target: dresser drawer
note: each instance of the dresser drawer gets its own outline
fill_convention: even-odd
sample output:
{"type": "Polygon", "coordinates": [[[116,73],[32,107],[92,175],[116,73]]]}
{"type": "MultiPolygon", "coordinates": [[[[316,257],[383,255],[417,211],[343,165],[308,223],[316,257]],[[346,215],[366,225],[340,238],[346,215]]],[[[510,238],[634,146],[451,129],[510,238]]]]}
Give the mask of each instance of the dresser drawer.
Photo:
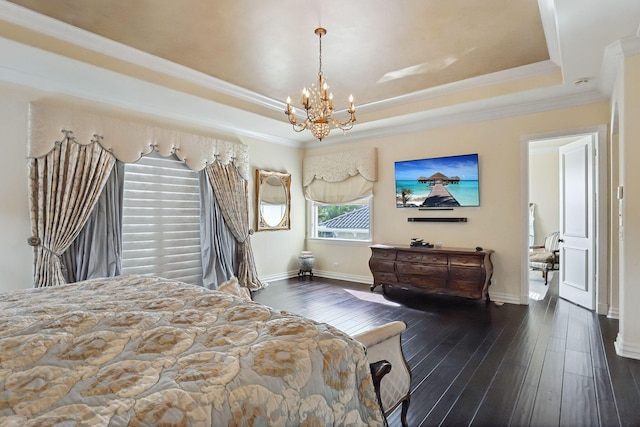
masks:
{"type": "Polygon", "coordinates": [[[470,281],[484,283],[484,274],[483,270],[479,268],[467,267],[462,267],[450,266],[450,281],[470,281]]]}
{"type": "Polygon", "coordinates": [[[449,255],[449,261],[451,265],[463,266],[478,267],[482,266],[484,258],[484,256],[472,255],[449,255]]]}
{"type": "Polygon", "coordinates": [[[453,294],[469,298],[478,299],[482,298],[484,285],[478,282],[460,281],[455,282],[448,282],[448,291],[453,294]]]}
{"type": "Polygon", "coordinates": [[[388,272],[395,273],[395,263],[396,262],[382,259],[376,259],[369,260],[370,270],[373,272],[388,272]]]}
{"type": "Polygon", "coordinates": [[[396,252],[395,250],[391,250],[384,248],[377,248],[371,247],[372,253],[372,258],[379,259],[383,259],[390,260],[392,261],[396,259],[396,252]]]}
{"type": "Polygon", "coordinates": [[[446,279],[448,275],[448,269],[446,265],[437,265],[419,264],[415,264],[403,262],[397,262],[396,265],[397,273],[400,274],[416,276],[426,276],[446,279]]]}
{"type": "Polygon", "coordinates": [[[446,265],[448,257],[447,254],[437,253],[432,253],[424,252],[426,253],[417,252],[401,251],[397,251],[397,261],[400,262],[400,261],[414,263],[433,264],[446,265]]]}
{"type": "Polygon", "coordinates": [[[430,291],[437,292],[445,291],[447,287],[447,283],[446,278],[430,276],[421,276],[406,274],[402,274],[398,273],[398,283],[403,284],[409,285],[412,287],[430,291]]]}
{"type": "Polygon", "coordinates": [[[398,282],[397,278],[395,273],[383,272],[376,272],[373,274],[374,278],[374,282],[377,284],[397,284],[398,282]]]}

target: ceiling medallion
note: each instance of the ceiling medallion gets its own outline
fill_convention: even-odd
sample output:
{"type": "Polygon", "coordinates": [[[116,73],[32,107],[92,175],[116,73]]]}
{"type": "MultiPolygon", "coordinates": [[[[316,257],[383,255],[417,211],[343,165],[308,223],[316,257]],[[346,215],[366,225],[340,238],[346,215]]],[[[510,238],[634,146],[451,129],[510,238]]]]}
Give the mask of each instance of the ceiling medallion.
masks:
{"type": "Polygon", "coordinates": [[[333,97],[332,93],[328,92],[329,87],[322,73],[322,37],[327,33],[326,29],[319,27],[314,32],[319,38],[319,61],[318,82],[317,87],[314,83],[310,89],[304,88],[302,92],[302,97],[301,102],[306,114],[305,120],[297,122],[295,108],[291,107],[291,98],[287,96],[287,106],[285,113],[296,132],[300,132],[309,128],[316,139],[321,140],[329,135],[330,129],[330,121],[336,128],[346,131],[351,129],[356,121],[355,112],[355,108],[352,94],[349,98],[349,106],[347,111],[350,115],[349,119],[345,121],[341,121],[335,118],[333,114],[333,97]]]}

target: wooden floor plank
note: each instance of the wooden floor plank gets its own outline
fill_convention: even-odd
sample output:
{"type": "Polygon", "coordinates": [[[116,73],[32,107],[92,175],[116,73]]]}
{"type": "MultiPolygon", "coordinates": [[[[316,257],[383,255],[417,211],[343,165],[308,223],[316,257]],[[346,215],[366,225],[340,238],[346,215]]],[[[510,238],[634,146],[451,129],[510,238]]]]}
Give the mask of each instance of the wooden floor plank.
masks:
{"type": "Polygon", "coordinates": [[[592,357],[591,353],[572,350],[567,349],[565,355],[565,372],[583,376],[586,377],[593,378],[593,369],[591,357],[592,357]]]}
{"type": "Polygon", "coordinates": [[[451,411],[452,403],[456,402],[461,398],[464,391],[468,386],[469,382],[480,367],[488,352],[494,344],[500,333],[495,330],[489,330],[484,336],[484,340],[469,358],[467,362],[456,377],[438,399],[436,403],[419,425],[425,426],[436,425],[440,425],[447,417],[451,411]]]}
{"type": "Polygon", "coordinates": [[[590,353],[591,349],[590,344],[588,325],[588,318],[590,312],[574,304],[564,301],[562,302],[568,304],[569,314],[567,328],[567,350],[572,350],[584,353],[590,353]]]}
{"type": "MultiPolygon", "coordinates": [[[[492,384],[496,374],[504,359],[505,349],[511,343],[519,328],[520,323],[514,319],[514,321],[503,326],[502,330],[498,331],[498,336],[477,369],[469,380],[466,387],[455,402],[452,402],[452,407],[441,425],[452,426],[469,425],[473,422],[477,412],[482,407],[483,401],[491,384],[492,384]]],[[[493,422],[497,421],[494,417],[493,422]]]]}
{"type": "Polygon", "coordinates": [[[503,361],[496,373],[492,382],[474,419],[474,423],[481,425],[486,425],[497,419],[504,420],[506,424],[512,417],[530,365],[536,348],[539,343],[540,332],[545,326],[544,319],[547,312],[548,305],[543,302],[539,302],[532,305],[512,341],[505,350],[505,356],[503,361]]]}
{"type": "Polygon", "coordinates": [[[516,426],[529,425],[530,422],[544,364],[544,360],[548,346],[555,312],[556,299],[549,298],[544,317],[542,320],[541,325],[534,350],[524,379],[522,387],[518,395],[516,403],[511,419],[511,424],[516,426]]]}
{"type": "Polygon", "coordinates": [[[545,355],[545,359],[531,418],[531,425],[536,426],[554,426],[559,425],[561,408],[562,390],[562,385],[564,370],[564,352],[554,351],[547,351],[545,355]]]}
{"type": "Polygon", "coordinates": [[[599,424],[603,426],[615,426],[622,425],[619,415],[611,384],[611,380],[607,369],[597,368],[594,371],[594,381],[598,414],[599,424]]]}
{"type": "MultiPolygon", "coordinates": [[[[471,361],[485,339],[485,333],[474,331],[472,327],[471,330],[459,341],[456,344],[424,381],[417,386],[415,393],[420,396],[420,404],[426,407],[433,408],[447,393],[471,361]]],[[[450,396],[457,398],[458,393],[452,392],[450,396]]],[[[469,369],[474,369],[478,366],[474,366],[469,369]]]]}
{"type": "Polygon", "coordinates": [[[599,423],[593,378],[574,374],[569,372],[565,372],[563,378],[560,425],[565,426],[598,426],[599,423]]]}

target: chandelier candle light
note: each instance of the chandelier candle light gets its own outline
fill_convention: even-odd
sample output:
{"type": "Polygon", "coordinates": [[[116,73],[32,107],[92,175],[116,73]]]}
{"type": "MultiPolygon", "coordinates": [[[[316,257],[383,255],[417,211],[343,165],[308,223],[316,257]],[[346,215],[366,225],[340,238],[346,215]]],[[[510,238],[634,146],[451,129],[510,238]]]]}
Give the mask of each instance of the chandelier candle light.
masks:
{"type": "Polygon", "coordinates": [[[355,113],[355,108],[352,94],[349,98],[349,107],[347,111],[350,115],[349,119],[345,121],[341,121],[335,118],[333,114],[333,94],[328,92],[329,87],[322,73],[322,36],[326,35],[326,29],[320,27],[315,30],[315,34],[319,36],[319,61],[318,82],[317,86],[313,84],[310,89],[304,88],[302,92],[302,98],[301,102],[306,112],[306,118],[301,122],[297,122],[295,109],[291,105],[291,98],[287,96],[287,106],[285,113],[296,132],[300,132],[306,129],[310,129],[313,135],[320,141],[329,135],[330,129],[329,120],[335,125],[335,127],[344,131],[350,130],[353,126],[356,120],[355,113]]]}

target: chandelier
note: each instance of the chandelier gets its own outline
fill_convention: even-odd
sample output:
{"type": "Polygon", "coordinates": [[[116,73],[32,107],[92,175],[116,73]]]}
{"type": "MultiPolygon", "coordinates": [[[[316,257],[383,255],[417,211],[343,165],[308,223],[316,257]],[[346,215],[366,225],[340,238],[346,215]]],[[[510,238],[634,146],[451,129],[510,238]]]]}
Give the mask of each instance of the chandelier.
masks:
{"type": "Polygon", "coordinates": [[[356,121],[355,112],[355,108],[352,94],[349,98],[349,107],[347,111],[350,115],[349,119],[345,121],[341,121],[334,117],[333,102],[333,97],[332,93],[328,92],[329,87],[322,73],[322,36],[326,35],[326,29],[319,27],[314,32],[319,38],[319,62],[318,81],[317,86],[313,83],[310,89],[304,88],[302,92],[302,97],[301,102],[305,112],[306,116],[303,121],[298,121],[296,117],[296,111],[291,105],[291,98],[287,96],[287,106],[285,113],[296,132],[300,132],[306,129],[310,129],[313,135],[320,141],[329,135],[330,129],[330,121],[336,128],[346,131],[351,129],[356,121]]]}

